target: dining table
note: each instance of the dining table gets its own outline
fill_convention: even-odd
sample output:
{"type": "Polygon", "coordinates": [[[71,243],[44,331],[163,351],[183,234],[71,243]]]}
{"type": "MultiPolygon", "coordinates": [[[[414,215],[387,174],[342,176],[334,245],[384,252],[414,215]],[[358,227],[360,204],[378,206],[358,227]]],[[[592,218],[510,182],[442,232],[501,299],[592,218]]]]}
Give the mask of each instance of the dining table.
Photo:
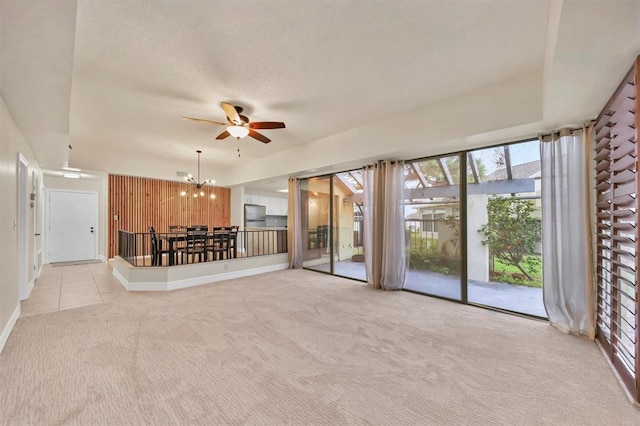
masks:
{"type": "MultiPolygon", "coordinates": [[[[186,247],[177,245],[177,243],[191,241],[195,238],[203,238],[206,247],[212,247],[217,243],[222,242],[226,242],[226,259],[237,257],[236,245],[237,241],[237,231],[218,230],[207,232],[195,231],[199,233],[195,236],[193,232],[177,232],[162,234],[158,234],[159,238],[167,242],[168,254],[168,266],[174,266],[177,262],[177,255],[180,250],[188,251],[186,247]]],[[[208,261],[207,256],[205,250],[205,261],[208,261]]],[[[212,260],[216,260],[214,255],[212,260]]]]}

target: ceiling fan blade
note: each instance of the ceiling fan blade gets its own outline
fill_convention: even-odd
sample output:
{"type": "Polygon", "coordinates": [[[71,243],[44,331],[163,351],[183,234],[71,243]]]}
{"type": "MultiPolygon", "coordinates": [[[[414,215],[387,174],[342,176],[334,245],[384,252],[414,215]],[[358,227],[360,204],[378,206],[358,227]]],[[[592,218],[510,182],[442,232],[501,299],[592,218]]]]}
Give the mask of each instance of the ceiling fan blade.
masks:
{"type": "Polygon", "coordinates": [[[249,136],[264,143],[269,143],[271,140],[263,135],[251,129],[249,131],[249,136]]]}
{"type": "Polygon", "coordinates": [[[249,127],[255,129],[272,129],[285,128],[285,123],[281,122],[251,122],[253,123],[249,123],[249,127]]]}
{"type": "Polygon", "coordinates": [[[220,134],[216,137],[217,140],[221,140],[226,138],[230,136],[230,133],[226,130],[220,134]]]}
{"type": "Polygon", "coordinates": [[[223,102],[222,101],[221,105],[226,114],[230,121],[238,125],[242,123],[242,121],[237,111],[233,105],[223,102]]]}
{"type": "Polygon", "coordinates": [[[224,123],[213,121],[201,119],[189,117],[180,117],[183,119],[196,122],[200,122],[208,124],[217,125],[227,125],[227,123],[224,123]]]}

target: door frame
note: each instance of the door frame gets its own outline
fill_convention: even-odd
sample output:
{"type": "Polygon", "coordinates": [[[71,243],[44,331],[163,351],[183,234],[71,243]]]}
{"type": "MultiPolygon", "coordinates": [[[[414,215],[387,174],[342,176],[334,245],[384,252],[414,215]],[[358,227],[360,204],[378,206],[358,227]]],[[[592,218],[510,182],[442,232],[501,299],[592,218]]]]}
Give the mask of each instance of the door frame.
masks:
{"type": "Polygon", "coordinates": [[[16,174],[17,186],[17,250],[18,264],[18,277],[19,299],[24,300],[28,298],[30,291],[33,287],[29,282],[29,269],[28,264],[29,252],[29,248],[27,236],[28,230],[28,178],[29,164],[25,157],[18,151],[17,156],[16,174]]]}
{"type": "Polygon", "coordinates": [[[50,226],[50,213],[51,215],[50,198],[52,192],[67,192],[76,193],[95,194],[97,202],[95,214],[96,216],[96,225],[94,228],[95,239],[94,246],[94,258],[95,260],[99,259],[99,228],[100,214],[99,216],[100,208],[100,196],[99,191],[62,189],[58,188],[45,188],[45,228],[47,231],[45,241],[45,263],[50,264],[50,258],[49,254],[50,250],[50,240],[49,236],[50,226]]]}
{"type": "Polygon", "coordinates": [[[32,173],[32,189],[31,200],[33,231],[33,254],[34,276],[34,280],[40,276],[42,269],[42,256],[43,244],[40,245],[40,250],[38,250],[38,237],[42,235],[42,223],[39,223],[38,218],[38,213],[42,211],[40,176],[34,171],[32,173]],[[39,259],[39,254],[40,256],[40,262],[39,259]]]}

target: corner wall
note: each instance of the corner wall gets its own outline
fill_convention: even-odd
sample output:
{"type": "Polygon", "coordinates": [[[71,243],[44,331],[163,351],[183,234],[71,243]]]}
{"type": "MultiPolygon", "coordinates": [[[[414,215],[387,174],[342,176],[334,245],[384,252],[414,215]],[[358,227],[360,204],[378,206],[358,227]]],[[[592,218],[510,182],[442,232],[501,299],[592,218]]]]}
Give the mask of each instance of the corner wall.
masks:
{"type": "MultiPolygon", "coordinates": [[[[41,177],[41,171],[33,153],[13,119],[2,97],[0,97],[0,191],[2,198],[0,205],[0,237],[2,241],[0,248],[0,349],[1,352],[19,315],[20,309],[18,279],[18,252],[17,248],[18,238],[16,225],[17,221],[18,202],[17,185],[17,154],[21,153],[29,163],[28,176],[28,187],[29,193],[33,187],[33,173],[41,177]]],[[[28,271],[28,282],[32,282],[36,276],[34,260],[34,255],[41,247],[41,241],[34,241],[35,230],[33,216],[33,210],[29,208],[27,216],[27,238],[28,256],[27,261],[28,271]]]]}

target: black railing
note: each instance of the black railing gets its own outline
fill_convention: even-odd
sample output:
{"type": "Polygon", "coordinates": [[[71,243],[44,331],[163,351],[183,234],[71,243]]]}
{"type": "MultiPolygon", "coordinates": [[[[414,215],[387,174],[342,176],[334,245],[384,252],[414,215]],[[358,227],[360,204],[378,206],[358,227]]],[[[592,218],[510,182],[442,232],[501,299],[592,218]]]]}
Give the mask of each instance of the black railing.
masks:
{"type": "Polygon", "coordinates": [[[433,251],[437,251],[445,242],[458,238],[458,234],[459,220],[431,219],[405,219],[405,244],[411,249],[424,249],[433,251]]]}
{"type": "Polygon", "coordinates": [[[216,231],[204,232],[136,233],[120,230],[118,238],[119,245],[118,255],[134,266],[170,266],[259,256],[283,253],[287,253],[287,230],[270,230],[222,232],[216,231]]]}

